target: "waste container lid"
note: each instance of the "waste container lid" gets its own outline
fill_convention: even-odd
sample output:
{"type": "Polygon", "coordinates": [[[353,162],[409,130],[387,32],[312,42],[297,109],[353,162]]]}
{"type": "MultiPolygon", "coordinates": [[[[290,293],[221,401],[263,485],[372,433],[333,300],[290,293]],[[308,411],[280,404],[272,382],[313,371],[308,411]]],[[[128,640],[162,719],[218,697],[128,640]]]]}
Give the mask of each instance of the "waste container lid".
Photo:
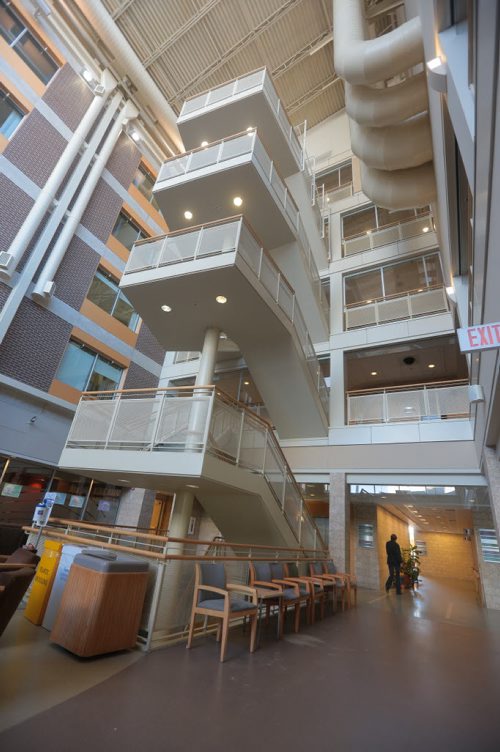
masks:
{"type": "Polygon", "coordinates": [[[87,552],[79,554],[74,558],[74,563],[82,567],[105,573],[124,573],[147,572],[149,568],[148,563],[131,557],[117,556],[113,559],[105,558],[91,554],[87,552]]]}
{"type": "Polygon", "coordinates": [[[104,549],[90,548],[85,548],[87,549],[82,549],[82,553],[86,555],[93,556],[103,559],[110,560],[117,560],[117,554],[113,551],[104,549]]]}

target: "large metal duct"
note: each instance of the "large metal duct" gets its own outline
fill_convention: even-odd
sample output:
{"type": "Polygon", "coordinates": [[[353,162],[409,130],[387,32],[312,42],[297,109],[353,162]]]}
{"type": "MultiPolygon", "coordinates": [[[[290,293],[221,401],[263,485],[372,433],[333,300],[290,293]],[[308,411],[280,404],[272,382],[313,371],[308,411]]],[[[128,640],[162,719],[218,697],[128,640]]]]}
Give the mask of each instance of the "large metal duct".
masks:
{"type": "Polygon", "coordinates": [[[373,40],[365,40],[362,0],[334,0],[334,60],[336,72],[346,80],[346,110],[350,119],[352,151],[361,160],[361,182],[364,193],[379,206],[394,210],[428,205],[435,200],[436,192],[432,159],[432,144],[429,120],[425,74],[421,73],[394,86],[381,88],[380,83],[410,69],[424,61],[424,52],[419,18],[413,19],[391,32],[373,40]]]}

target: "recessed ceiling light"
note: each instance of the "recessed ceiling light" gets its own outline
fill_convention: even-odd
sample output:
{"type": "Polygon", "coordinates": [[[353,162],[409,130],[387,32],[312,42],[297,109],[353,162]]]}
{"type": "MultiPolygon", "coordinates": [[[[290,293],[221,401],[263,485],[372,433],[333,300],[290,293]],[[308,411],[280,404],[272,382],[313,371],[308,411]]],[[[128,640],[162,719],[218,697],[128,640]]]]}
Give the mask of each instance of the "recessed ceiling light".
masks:
{"type": "Polygon", "coordinates": [[[189,488],[199,488],[199,486],[194,484],[186,484],[186,487],[189,488]]]}
{"type": "Polygon", "coordinates": [[[93,74],[92,73],[89,69],[85,68],[82,72],[82,75],[85,80],[90,83],[94,78],[93,74]]]}
{"type": "Polygon", "coordinates": [[[424,226],[422,229],[422,232],[425,233],[429,232],[429,228],[430,229],[428,226],[424,226]]]}
{"type": "Polygon", "coordinates": [[[117,479],[118,482],[125,483],[129,483],[129,480],[127,479],[123,479],[124,478],[120,479],[117,479]]]}
{"type": "Polygon", "coordinates": [[[327,202],[330,202],[330,198],[328,196],[326,199],[327,202]]]}
{"type": "Polygon", "coordinates": [[[218,295],[217,297],[216,295],[216,302],[220,304],[225,304],[227,301],[227,297],[226,297],[222,295],[218,295]]]}
{"type": "Polygon", "coordinates": [[[161,306],[161,310],[165,312],[171,312],[172,310],[173,309],[169,306],[165,304],[161,306]]]}
{"type": "Polygon", "coordinates": [[[371,375],[374,376],[378,375],[378,372],[377,371],[373,371],[372,370],[371,375]]]}
{"type": "Polygon", "coordinates": [[[238,207],[242,206],[243,201],[241,197],[237,196],[233,198],[233,204],[238,207]]]}
{"type": "Polygon", "coordinates": [[[248,381],[244,381],[244,383],[243,381],[244,385],[248,385],[251,383],[248,381]]]}
{"type": "Polygon", "coordinates": [[[185,219],[189,220],[193,218],[193,215],[191,211],[187,210],[184,213],[184,215],[185,219]]]}
{"type": "Polygon", "coordinates": [[[246,128],[246,130],[247,132],[251,132],[255,129],[254,126],[250,126],[246,128]]]}
{"type": "Polygon", "coordinates": [[[431,363],[429,365],[428,363],[428,368],[432,368],[431,369],[436,367],[435,364],[431,363]]]}
{"type": "Polygon", "coordinates": [[[223,340],[227,340],[227,334],[226,334],[223,332],[221,332],[219,336],[219,338],[223,340]]]}
{"type": "Polygon", "coordinates": [[[136,142],[140,141],[140,137],[141,139],[139,132],[136,130],[134,130],[130,132],[130,134],[131,138],[136,142]]]}
{"type": "Polygon", "coordinates": [[[201,142],[201,147],[205,147],[208,146],[208,141],[205,140],[201,142]]]}

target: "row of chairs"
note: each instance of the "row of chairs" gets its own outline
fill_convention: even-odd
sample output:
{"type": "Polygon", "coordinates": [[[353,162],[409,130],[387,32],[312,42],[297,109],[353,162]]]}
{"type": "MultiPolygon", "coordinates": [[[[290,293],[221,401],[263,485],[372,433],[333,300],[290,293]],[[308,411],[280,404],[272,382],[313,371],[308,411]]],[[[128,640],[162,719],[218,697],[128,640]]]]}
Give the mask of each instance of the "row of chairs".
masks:
{"type": "Polygon", "coordinates": [[[308,624],[314,623],[318,604],[321,618],[323,618],[329,597],[334,610],[339,601],[343,610],[357,603],[357,585],[354,577],[346,573],[336,572],[333,562],[313,561],[309,563],[309,575],[300,575],[296,563],[250,561],[249,570],[249,586],[227,582],[224,564],[215,562],[197,562],[193,602],[188,635],[187,649],[191,647],[194,634],[196,616],[211,617],[218,619],[217,640],[221,642],[220,661],[225,659],[230,620],[250,618],[250,653],[256,649],[257,627],[260,609],[265,607],[267,623],[272,607],[278,611],[279,637],[283,635],[286,616],[289,609],[294,609],[294,631],[299,632],[301,608],[305,606],[308,624]]]}

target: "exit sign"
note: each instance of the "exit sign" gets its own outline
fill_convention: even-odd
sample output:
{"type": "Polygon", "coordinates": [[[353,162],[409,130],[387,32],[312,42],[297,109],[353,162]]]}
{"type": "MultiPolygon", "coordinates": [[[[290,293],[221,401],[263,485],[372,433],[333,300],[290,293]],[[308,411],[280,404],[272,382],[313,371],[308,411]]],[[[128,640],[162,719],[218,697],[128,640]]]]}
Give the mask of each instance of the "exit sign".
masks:
{"type": "Polygon", "coordinates": [[[472,352],[482,350],[492,349],[500,347],[500,323],[494,323],[481,325],[458,329],[457,332],[461,352],[472,352]]]}

